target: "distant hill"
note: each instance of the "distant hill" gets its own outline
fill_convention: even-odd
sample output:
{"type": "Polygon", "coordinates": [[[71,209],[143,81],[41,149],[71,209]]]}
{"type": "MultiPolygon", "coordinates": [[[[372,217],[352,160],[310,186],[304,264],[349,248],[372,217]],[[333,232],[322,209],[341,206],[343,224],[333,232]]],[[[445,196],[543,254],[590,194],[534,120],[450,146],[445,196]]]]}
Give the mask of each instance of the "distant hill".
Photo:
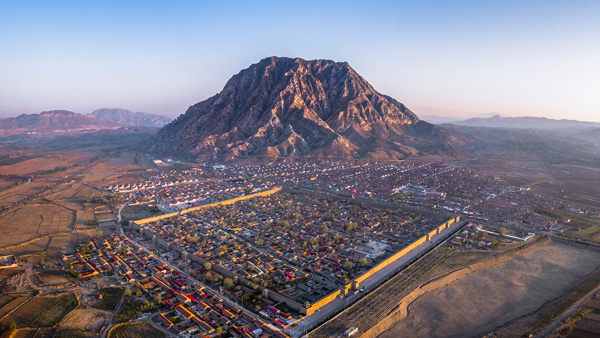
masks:
{"type": "Polygon", "coordinates": [[[0,120],[0,136],[7,136],[21,134],[29,134],[43,136],[62,134],[70,134],[86,132],[97,130],[118,128],[117,124],[112,121],[90,115],[83,115],[63,110],[55,110],[53,111],[46,111],[39,114],[23,114],[16,117],[0,120]]]}
{"type": "Polygon", "coordinates": [[[431,155],[454,156],[463,154],[455,137],[463,137],[421,120],[403,104],[388,96],[380,94],[347,63],[327,60],[307,60],[296,58],[270,57],[252,65],[231,78],[220,93],[189,108],[186,113],[161,129],[149,144],[149,150],[161,154],[175,154],[188,157],[221,159],[228,160],[246,156],[283,157],[323,157],[344,158],[399,159],[417,155],[431,155]]]}
{"type": "Polygon", "coordinates": [[[592,122],[587,122],[572,120],[568,120],[564,119],[560,120],[541,117],[504,117],[497,115],[487,118],[475,118],[459,121],[449,122],[456,125],[479,127],[502,128],[524,129],[535,130],[553,130],[566,129],[595,128],[600,128],[600,123],[592,122]]]}
{"type": "Polygon", "coordinates": [[[104,108],[93,111],[90,115],[110,120],[121,126],[136,126],[140,127],[144,126],[151,127],[157,127],[159,128],[171,122],[173,119],[165,116],[154,114],[139,112],[134,112],[129,110],[117,108],[110,109],[108,108],[104,108]]]}

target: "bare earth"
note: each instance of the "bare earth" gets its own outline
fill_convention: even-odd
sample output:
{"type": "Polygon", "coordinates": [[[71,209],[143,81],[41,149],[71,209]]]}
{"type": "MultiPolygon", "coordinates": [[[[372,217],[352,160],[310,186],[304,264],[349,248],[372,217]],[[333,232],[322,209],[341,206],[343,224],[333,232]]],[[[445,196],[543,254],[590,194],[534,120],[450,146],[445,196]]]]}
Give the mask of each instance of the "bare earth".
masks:
{"type": "Polygon", "coordinates": [[[412,301],[408,300],[408,309],[405,304],[363,336],[384,338],[401,337],[468,337],[481,336],[517,318],[533,313],[545,303],[559,296],[570,286],[600,266],[600,253],[582,248],[563,244],[553,243],[537,248],[488,268],[451,275],[430,285],[426,292],[412,301]]]}

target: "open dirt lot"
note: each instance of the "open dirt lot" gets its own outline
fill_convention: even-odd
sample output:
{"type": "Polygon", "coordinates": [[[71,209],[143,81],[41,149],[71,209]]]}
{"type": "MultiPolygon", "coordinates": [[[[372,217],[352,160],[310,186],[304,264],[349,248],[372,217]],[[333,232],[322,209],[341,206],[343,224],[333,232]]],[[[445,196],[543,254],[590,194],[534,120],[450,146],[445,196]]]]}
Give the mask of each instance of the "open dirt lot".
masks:
{"type": "Polygon", "coordinates": [[[600,252],[565,244],[552,243],[548,245],[538,247],[493,266],[474,271],[452,274],[429,285],[430,290],[412,301],[410,299],[397,310],[363,336],[369,337],[464,337],[481,336],[516,319],[534,312],[546,303],[561,295],[573,285],[600,266],[600,252]],[[386,331],[378,335],[383,329],[386,331]]]}
{"type": "Polygon", "coordinates": [[[46,235],[63,231],[73,230],[74,216],[72,211],[64,207],[52,204],[30,204],[12,212],[8,213],[0,217],[0,230],[2,234],[0,237],[0,247],[2,247],[19,244],[40,236],[46,235]]]}
{"type": "Polygon", "coordinates": [[[60,324],[60,328],[64,329],[68,329],[86,331],[100,331],[109,316],[107,313],[101,311],[89,309],[75,309],[66,315],[63,319],[60,324]]]}

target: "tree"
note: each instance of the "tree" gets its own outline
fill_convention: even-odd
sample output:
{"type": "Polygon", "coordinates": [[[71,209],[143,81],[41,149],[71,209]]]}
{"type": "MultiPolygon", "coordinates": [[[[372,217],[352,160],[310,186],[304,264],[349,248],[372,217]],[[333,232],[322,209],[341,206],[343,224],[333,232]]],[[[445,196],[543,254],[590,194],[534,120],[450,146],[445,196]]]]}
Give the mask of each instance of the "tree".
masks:
{"type": "Polygon", "coordinates": [[[97,219],[91,219],[93,220],[88,220],[86,223],[86,225],[92,226],[97,225],[99,224],[97,219]]]}
{"type": "Polygon", "coordinates": [[[103,236],[103,231],[101,230],[97,230],[96,233],[96,237],[98,238],[102,238],[103,236]]]}
{"type": "Polygon", "coordinates": [[[18,328],[18,324],[17,326],[16,322],[11,322],[9,325],[9,330],[13,331],[17,329],[18,328]]]}
{"type": "Polygon", "coordinates": [[[343,269],[344,269],[348,271],[353,267],[353,263],[347,260],[342,264],[343,269]]]}
{"type": "Polygon", "coordinates": [[[264,245],[264,240],[263,238],[259,238],[257,241],[257,245],[261,246],[264,245]]]}
{"type": "Polygon", "coordinates": [[[360,265],[363,266],[367,264],[367,259],[365,258],[361,258],[359,261],[360,265]]]}
{"type": "Polygon", "coordinates": [[[138,297],[142,295],[143,294],[141,290],[138,290],[136,293],[136,294],[138,297]]]}
{"type": "Polygon", "coordinates": [[[125,289],[124,291],[124,295],[128,297],[132,295],[132,291],[129,289],[125,289]]]}
{"type": "Polygon", "coordinates": [[[211,263],[207,262],[203,264],[205,265],[204,266],[206,270],[210,270],[212,266],[211,263]]]}
{"type": "Polygon", "coordinates": [[[87,245],[83,245],[80,250],[82,250],[80,251],[84,254],[87,254],[90,250],[89,246],[87,245]]]}
{"type": "Polygon", "coordinates": [[[501,227],[499,230],[499,234],[502,236],[506,236],[508,232],[507,228],[505,227],[501,227]]]}
{"type": "Polygon", "coordinates": [[[218,335],[222,335],[221,334],[223,330],[222,327],[218,327],[216,330],[216,332],[218,335]]]}
{"type": "Polygon", "coordinates": [[[225,278],[223,282],[225,286],[227,289],[231,289],[234,285],[233,280],[230,278],[225,278]]]}

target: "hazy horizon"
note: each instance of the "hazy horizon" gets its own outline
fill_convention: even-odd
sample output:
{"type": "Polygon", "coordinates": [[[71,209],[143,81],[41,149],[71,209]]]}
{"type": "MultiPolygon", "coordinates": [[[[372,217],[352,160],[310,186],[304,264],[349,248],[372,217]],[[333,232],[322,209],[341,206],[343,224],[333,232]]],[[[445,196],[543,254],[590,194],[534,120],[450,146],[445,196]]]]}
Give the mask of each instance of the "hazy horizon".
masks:
{"type": "Polygon", "coordinates": [[[185,112],[188,107],[219,92],[231,76],[270,55],[346,61],[379,91],[404,103],[419,116],[430,115],[469,117],[496,114],[507,116],[530,116],[600,122],[600,29],[600,2],[584,1],[569,3],[554,1],[455,3],[428,1],[419,3],[384,1],[367,4],[352,2],[285,4],[267,2],[249,3],[239,2],[222,3],[177,1],[168,3],[126,2],[85,3],[66,1],[48,3],[35,1],[24,3],[0,3],[0,43],[5,47],[0,68],[3,79],[0,83],[0,118],[60,109],[86,114],[103,107],[120,108],[175,117],[185,112]]]}

